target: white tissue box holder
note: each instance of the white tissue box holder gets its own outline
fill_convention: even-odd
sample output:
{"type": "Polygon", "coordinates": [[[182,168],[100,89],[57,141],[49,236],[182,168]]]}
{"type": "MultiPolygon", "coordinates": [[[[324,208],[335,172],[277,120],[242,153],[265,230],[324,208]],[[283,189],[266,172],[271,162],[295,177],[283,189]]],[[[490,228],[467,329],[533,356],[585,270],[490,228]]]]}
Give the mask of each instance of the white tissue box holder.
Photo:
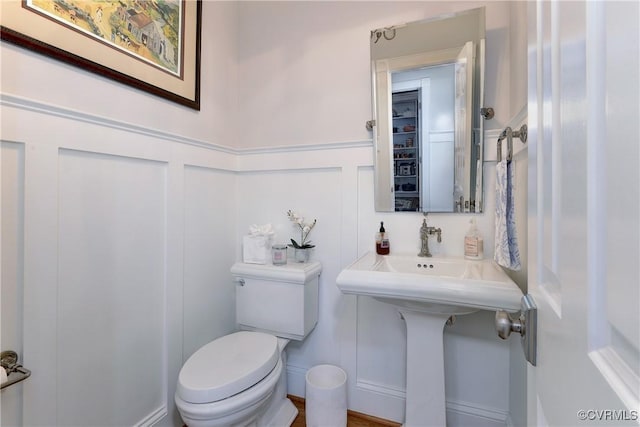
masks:
{"type": "Polygon", "coordinates": [[[247,235],[243,237],[243,260],[245,263],[258,264],[266,264],[270,262],[271,256],[272,236],[256,235],[247,235]]]}

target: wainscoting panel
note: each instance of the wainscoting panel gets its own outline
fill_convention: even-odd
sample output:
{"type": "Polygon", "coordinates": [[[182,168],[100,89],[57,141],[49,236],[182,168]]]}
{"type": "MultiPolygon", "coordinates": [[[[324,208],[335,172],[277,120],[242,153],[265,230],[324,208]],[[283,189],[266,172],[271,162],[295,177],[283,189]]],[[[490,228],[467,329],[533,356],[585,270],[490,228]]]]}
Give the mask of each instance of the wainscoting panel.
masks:
{"type": "Polygon", "coordinates": [[[165,356],[166,240],[167,166],[162,162],[62,149],[59,156],[59,202],[57,324],[57,425],[136,425],[147,421],[166,406],[165,356]]]}
{"type": "Polygon", "coordinates": [[[406,327],[396,307],[367,297],[358,297],[357,330],[357,384],[359,388],[367,388],[372,389],[371,384],[385,385],[379,388],[379,392],[394,394],[393,390],[398,390],[403,398],[406,385],[405,371],[406,373],[406,327]],[[385,364],[385,369],[380,369],[380,362],[382,358],[390,362],[385,364]]]}
{"type": "Polygon", "coordinates": [[[2,391],[2,425],[182,425],[173,400],[178,373],[185,359],[200,342],[233,328],[233,302],[224,280],[212,280],[227,274],[236,254],[236,195],[235,155],[230,151],[201,141],[53,105],[2,95],[2,185],[3,345],[18,336],[15,347],[34,374],[25,382],[2,391]],[[8,284],[16,289],[5,293],[8,284]],[[216,246],[222,252],[210,252],[216,246]],[[13,310],[4,306],[15,303],[13,310]]]}
{"type": "Polygon", "coordinates": [[[184,292],[183,314],[184,318],[184,332],[183,359],[185,360],[199,348],[208,342],[235,330],[235,289],[230,272],[230,267],[235,261],[235,251],[231,243],[237,238],[234,227],[236,212],[235,207],[237,199],[235,173],[217,169],[191,166],[187,165],[184,169],[184,292]]]}
{"type": "MultiPolygon", "coordinates": [[[[24,171],[24,144],[2,141],[0,147],[0,180],[2,199],[0,206],[1,226],[0,230],[1,242],[1,277],[0,284],[1,300],[0,317],[2,350],[12,350],[17,352],[21,359],[23,355],[22,320],[23,316],[24,268],[24,192],[25,188],[24,171]]],[[[0,400],[1,406],[1,414],[0,425],[9,426],[15,426],[22,425],[22,402],[21,398],[23,384],[16,384],[9,388],[3,389],[0,400]]]]}
{"type": "MultiPolygon", "coordinates": [[[[275,241],[286,243],[291,239],[300,240],[300,231],[294,223],[288,220],[286,213],[289,208],[304,216],[306,223],[317,219],[317,224],[308,237],[316,245],[310,259],[320,261],[322,265],[319,287],[319,317],[317,326],[303,342],[292,341],[288,346],[288,365],[295,368],[289,370],[292,374],[289,383],[295,393],[304,393],[304,375],[294,375],[297,373],[304,374],[308,368],[321,363],[338,363],[340,342],[335,339],[338,334],[335,310],[342,295],[334,282],[340,270],[339,256],[343,239],[350,238],[342,233],[342,171],[340,167],[324,168],[307,168],[311,162],[317,164],[331,158],[331,153],[310,156],[307,152],[288,161],[281,155],[277,170],[244,172],[239,175],[238,224],[238,237],[247,234],[250,224],[272,224],[276,234],[275,241]]],[[[272,164],[266,156],[264,164],[272,164]]],[[[332,163],[337,166],[337,162],[334,154],[332,163]]],[[[288,262],[296,262],[290,258],[288,262]]]]}
{"type": "MultiPolygon", "coordinates": [[[[509,372],[503,368],[509,365],[509,344],[496,338],[492,312],[480,312],[458,317],[455,325],[444,329],[445,370],[448,423],[453,426],[476,425],[505,425],[508,412],[508,388],[509,372]]],[[[350,409],[399,422],[404,421],[404,400],[406,372],[406,328],[395,307],[366,297],[345,297],[355,314],[354,318],[345,317],[344,327],[353,330],[346,340],[354,340],[349,358],[344,361],[352,381],[349,386],[350,409]]],[[[354,258],[374,249],[374,235],[382,220],[390,236],[392,253],[419,253],[419,228],[424,216],[419,213],[372,213],[374,196],[373,187],[373,169],[363,167],[358,170],[358,209],[358,247],[354,258]]],[[[443,228],[443,241],[440,245],[431,239],[430,248],[436,254],[460,256],[464,234],[468,227],[469,215],[429,214],[426,218],[428,224],[443,228]]],[[[487,211],[494,212],[493,191],[486,191],[487,211]]],[[[489,173],[487,182],[494,182],[495,167],[485,165],[485,173],[489,173]]],[[[487,221],[488,213],[474,216],[480,222],[487,221]]],[[[484,231],[486,240],[490,242],[493,237],[484,231]]]]}
{"type": "MultiPolygon", "coordinates": [[[[334,282],[341,269],[374,247],[374,234],[383,220],[392,238],[392,252],[418,252],[421,213],[377,213],[373,206],[373,150],[370,141],[242,151],[225,150],[165,134],[70,112],[12,104],[3,106],[3,138],[26,141],[20,155],[24,155],[24,364],[39,371],[23,385],[23,425],[77,424],[124,425],[182,425],[172,400],[181,363],[203,344],[234,329],[234,286],[228,268],[241,258],[242,237],[252,224],[272,224],[280,243],[299,238],[299,232],[285,215],[289,208],[319,222],[309,237],[317,245],[311,258],[321,261],[319,323],[306,341],[289,343],[288,384],[291,395],[305,396],[305,371],[319,363],[340,364],[348,373],[349,409],[400,422],[404,415],[404,326],[394,309],[371,299],[342,295],[334,282]]],[[[497,337],[473,326],[492,327],[491,319],[467,316],[445,335],[445,348],[456,351],[449,360],[447,399],[452,420],[483,418],[499,422],[507,411],[508,373],[499,371],[508,363],[508,346],[496,345],[497,337]],[[481,375],[495,373],[489,381],[481,375]]],[[[459,255],[469,217],[430,213],[428,222],[443,229],[443,244],[434,244],[433,253],[459,255]]],[[[475,216],[487,242],[492,239],[492,194],[487,191],[487,214],[475,216]]],[[[5,187],[3,168],[3,198],[16,199],[5,187]]],[[[485,163],[485,171],[496,173],[492,165],[485,163]]]]}

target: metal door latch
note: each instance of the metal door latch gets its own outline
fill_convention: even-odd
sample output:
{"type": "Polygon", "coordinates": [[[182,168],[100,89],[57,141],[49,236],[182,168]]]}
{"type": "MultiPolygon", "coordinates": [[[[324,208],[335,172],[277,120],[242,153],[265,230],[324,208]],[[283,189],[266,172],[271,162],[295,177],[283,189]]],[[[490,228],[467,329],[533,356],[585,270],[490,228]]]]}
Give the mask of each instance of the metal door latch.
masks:
{"type": "Polygon", "coordinates": [[[7,380],[0,385],[0,388],[4,388],[16,383],[20,382],[26,379],[31,375],[31,371],[23,367],[18,362],[18,356],[16,352],[9,350],[0,352],[0,365],[6,370],[7,376],[7,380]]]}
{"type": "Polygon", "coordinates": [[[521,311],[518,319],[513,319],[507,312],[500,310],[496,312],[495,321],[495,326],[499,337],[506,340],[512,332],[518,332],[521,336],[521,342],[526,360],[530,362],[533,366],[536,366],[537,326],[537,308],[530,294],[522,296],[521,303],[521,311]]]}

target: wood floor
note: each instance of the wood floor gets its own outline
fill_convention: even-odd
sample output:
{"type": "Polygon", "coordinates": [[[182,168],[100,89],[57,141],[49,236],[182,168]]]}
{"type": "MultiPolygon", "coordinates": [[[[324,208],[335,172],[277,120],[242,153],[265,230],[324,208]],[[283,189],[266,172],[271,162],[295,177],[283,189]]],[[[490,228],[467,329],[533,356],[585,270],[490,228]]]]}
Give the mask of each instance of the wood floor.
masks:
{"type": "MultiPolygon", "coordinates": [[[[347,427],[401,427],[401,424],[371,416],[352,411],[348,411],[347,418],[347,427]]],[[[299,412],[291,427],[306,427],[305,412],[305,399],[295,396],[290,395],[288,396],[297,408],[299,412]]],[[[336,427],[334,426],[324,426],[327,427],[336,427]]]]}

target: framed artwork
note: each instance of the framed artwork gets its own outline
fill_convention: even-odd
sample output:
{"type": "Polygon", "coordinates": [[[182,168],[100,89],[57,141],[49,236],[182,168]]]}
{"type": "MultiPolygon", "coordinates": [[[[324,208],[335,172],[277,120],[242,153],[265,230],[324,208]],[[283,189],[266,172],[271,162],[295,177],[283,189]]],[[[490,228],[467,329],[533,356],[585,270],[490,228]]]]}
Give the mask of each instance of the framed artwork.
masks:
{"type": "Polygon", "coordinates": [[[9,1],[1,0],[0,5],[0,31],[2,40],[54,58],[194,109],[200,110],[200,57],[202,0],[17,0],[9,1]]]}

